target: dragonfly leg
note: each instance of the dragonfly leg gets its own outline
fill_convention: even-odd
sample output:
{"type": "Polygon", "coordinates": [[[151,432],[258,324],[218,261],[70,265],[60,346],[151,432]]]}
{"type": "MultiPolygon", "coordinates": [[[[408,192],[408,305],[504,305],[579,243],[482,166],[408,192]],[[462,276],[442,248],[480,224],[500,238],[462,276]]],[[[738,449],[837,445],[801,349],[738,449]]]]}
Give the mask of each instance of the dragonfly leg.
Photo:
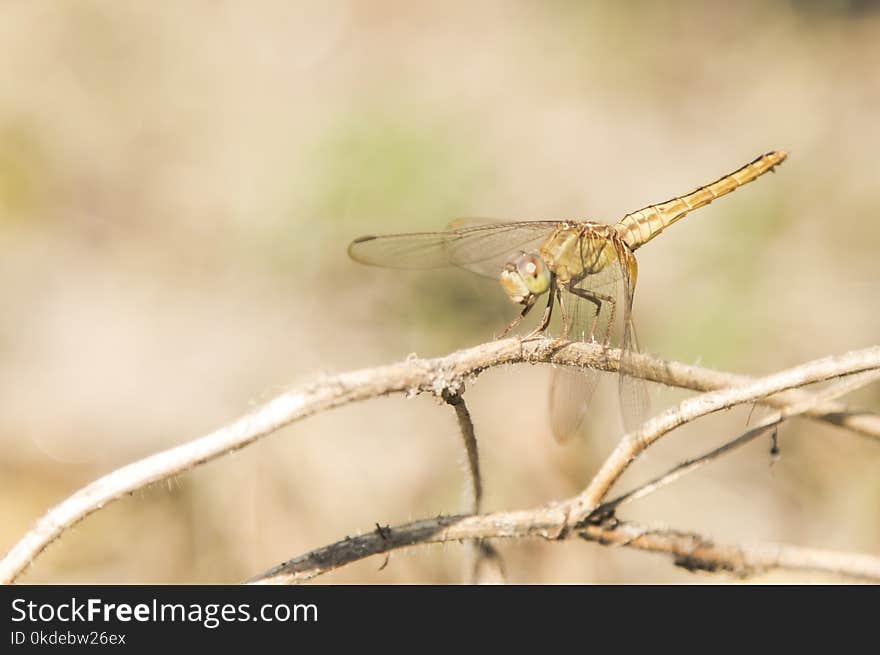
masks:
{"type": "Polygon", "coordinates": [[[570,331],[571,323],[568,312],[565,306],[562,295],[561,290],[557,289],[556,291],[557,299],[560,309],[560,314],[562,321],[562,329],[561,333],[554,341],[554,345],[557,345],[566,340],[567,340],[570,331]]]}
{"type": "Polygon", "coordinates": [[[520,314],[512,321],[507,325],[498,338],[503,338],[515,327],[520,323],[533,307],[534,303],[529,304],[524,306],[524,307],[520,314]]]}
{"type": "MultiPolygon", "coordinates": [[[[596,338],[595,331],[599,320],[602,307],[602,303],[608,303],[611,314],[609,325],[613,325],[616,308],[616,300],[611,296],[594,292],[589,290],[571,286],[568,290],[575,295],[592,303],[596,306],[596,312],[590,328],[590,335],[595,342],[596,338]]],[[[603,338],[603,345],[607,345],[607,341],[610,335],[606,332],[603,338]]]]}
{"type": "Polygon", "coordinates": [[[558,290],[555,279],[553,277],[548,294],[548,302],[546,306],[541,320],[536,328],[525,337],[524,340],[529,340],[534,338],[539,335],[544,333],[549,325],[552,314],[554,299],[556,295],[558,298],[558,290]]]}

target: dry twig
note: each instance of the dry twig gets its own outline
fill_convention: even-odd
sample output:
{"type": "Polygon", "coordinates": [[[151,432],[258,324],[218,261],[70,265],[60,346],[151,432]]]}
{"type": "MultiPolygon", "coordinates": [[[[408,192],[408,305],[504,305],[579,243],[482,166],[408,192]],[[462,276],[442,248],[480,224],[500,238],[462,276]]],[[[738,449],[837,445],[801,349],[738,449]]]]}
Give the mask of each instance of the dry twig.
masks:
{"type": "Polygon", "coordinates": [[[815,394],[812,400],[788,407],[771,415],[739,436],[708,452],[679,464],[664,474],[614,499],[603,503],[593,510],[586,521],[595,523],[604,517],[611,516],[618,507],[644,497],[713,461],[725,454],[746,444],[770,430],[775,430],[783,421],[804,413],[817,405],[840,397],[880,379],[880,371],[869,371],[850,376],[834,384],[830,388],[815,394]]]}
{"type": "Polygon", "coordinates": [[[442,393],[443,399],[455,409],[468,461],[468,471],[471,482],[471,495],[470,512],[474,514],[480,513],[482,498],[482,480],[480,469],[477,442],[471,417],[463,398],[460,392],[453,393],[445,389],[442,393]]]}
{"type": "Polygon", "coordinates": [[[646,422],[636,431],[625,436],[604,463],[587,488],[575,500],[570,509],[570,525],[582,521],[592,512],[631,463],[652,444],[679,426],[711,413],[741,404],[760,400],[783,391],[831,379],[880,368],[880,348],[876,347],[813,361],[751,382],[743,386],[705,393],[686,400],[679,405],[663,412],[646,422]]]}
{"type": "MultiPolygon", "coordinates": [[[[480,470],[478,449],[474,426],[468,409],[461,392],[453,393],[445,389],[442,393],[443,400],[455,409],[468,462],[468,475],[471,484],[470,499],[469,505],[466,511],[472,514],[479,514],[481,510],[482,496],[482,478],[480,470]]],[[[491,566],[494,570],[495,576],[503,579],[503,566],[500,555],[490,542],[478,540],[468,544],[470,552],[469,578],[472,583],[478,582],[481,578],[481,572],[491,566]]]]}
{"type": "MultiPolygon", "coordinates": [[[[689,570],[722,571],[741,576],[754,575],[774,568],[828,573],[863,580],[880,581],[880,557],[846,553],[782,544],[738,545],[719,544],[694,533],[686,533],[664,528],[650,528],[633,523],[614,522],[586,525],[573,532],[582,538],[605,545],[626,547],[673,556],[676,564],[689,570]]],[[[383,539],[372,533],[351,537],[307,553],[275,567],[248,581],[258,584],[285,584],[298,583],[367,557],[408,546],[473,539],[542,537],[552,539],[562,531],[568,516],[562,506],[553,506],[524,511],[502,512],[479,516],[449,516],[418,521],[386,529],[387,538],[383,539]]]]}
{"type": "MultiPolygon", "coordinates": [[[[203,437],[120,468],[96,480],[48,511],[0,561],[0,583],[12,583],[35,558],[67,529],[109,503],[142,488],[246,446],[296,420],[349,403],[394,393],[429,392],[439,396],[445,391],[458,394],[466,380],[493,366],[518,363],[548,363],[615,371],[619,368],[619,351],[585,343],[571,343],[563,347],[549,339],[529,340],[503,339],[430,360],[410,359],[396,364],[336,375],[281,395],[237,421],[203,437]]],[[[755,400],[780,408],[810,397],[804,391],[789,391],[768,397],[762,396],[809,382],[880,366],[880,348],[875,347],[836,358],[837,368],[823,369],[819,375],[795,375],[781,380],[777,375],[725,395],[701,396],[677,414],[664,413],[631,438],[607,465],[574,508],[585,516],[632,458],[664,433],[684,421],[734,403],[755,400]]],[[[699,390],[741,386],[748,378],[640,355],[634,359],[629,373],[655,382],[699,390]]],[[[870,414],[851,414],[839,403],[825,403],[806,412],[808,416],[836,424],[872,438],[880,438],[880,417],[870,414]]]]}

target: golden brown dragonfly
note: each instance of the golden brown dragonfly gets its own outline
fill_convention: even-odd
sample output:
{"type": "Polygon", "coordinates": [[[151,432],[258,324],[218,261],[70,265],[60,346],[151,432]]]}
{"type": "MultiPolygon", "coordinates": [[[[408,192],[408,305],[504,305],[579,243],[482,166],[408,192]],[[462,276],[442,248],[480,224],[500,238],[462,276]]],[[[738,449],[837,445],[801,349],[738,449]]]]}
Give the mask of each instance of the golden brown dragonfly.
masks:
{"type": "MultiPolygon", "coordinates": [[[[558,338],[620,345],[623,371],[638,348],[631,316],[637,273],[635,251],[682,217],[774,169],[787,158],[786,152],[774,151],[760,156],[737,170],[691,192],[626,215],[613,225],[577,220],[549,220],[506,222],[480,219],[455,221],[444,231],[359,237],[347,249],[352,259],[370,265],[409,269],[427,269],[453,265],[499,280],[509,299],[523,307],[519,315],[503,332],[502,336],[522,321],[543,294],[549,295],[541,320],[529,336],[547,332],[554,306],[558,304],[563,326],[558,338]]],[[[551,420],[554,436],[561,441],[577,431],[586,414],[587,404],[599,379],[597,370],[554,369],[550,397],[551,420]]],[[[618,378],[623,420],[627,429],[635,428],[647,413],[647,392],[643,382],[622,372],[618,378]]]]}

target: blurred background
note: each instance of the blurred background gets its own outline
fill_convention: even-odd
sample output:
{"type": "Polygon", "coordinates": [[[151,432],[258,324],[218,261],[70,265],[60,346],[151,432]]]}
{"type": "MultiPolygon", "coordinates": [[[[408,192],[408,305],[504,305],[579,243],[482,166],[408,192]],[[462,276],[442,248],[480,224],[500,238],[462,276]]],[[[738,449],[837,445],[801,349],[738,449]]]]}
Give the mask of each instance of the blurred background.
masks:
{"type": "MultiPolygon", "coordinates": [[[[693,214],[638,252],[641,272],[634,305],[643,351],[754,376],[878,342],[879,327],[880,11],[871,2],[543,2],[419,3],[387,0],[339,2],[11,2],[0,9],[0,246],[0,552],[11,546],[46,509],[107,471],[218,428],[290,387],[333,373],[419,356],[435,356],[489,340],[517,313],[495,283],[461,271],[401,272],[359,266],[346,257],[347,242],[361,234],[436,229],[459,216],[537,219],[576,217],[613,222],[626,212],[688,191],[774,148],[791,152],[778,171],[693,214]]],[[[33,583],[215,583],[240,581],[294,555],[364,530],[461,509],[466,473],[454,413],[428,396],[374,400],[309,418],[234,454],[109,506],[64,534],[21,579],[33,583]]],[[[794,420],[780,432],[781,457],[772,462],[766,438],[621,511],[622,517],[740,542],[770,540],[877,554],[880,549],[878,443],[821,425],[794,420]]],[[[582,440],[563,447],[551,439],[546,404],[550,368],[521,366],[488,371],[466,393],[481,448],[488,510],[526,508],[579,492],[621,433],[613,377],[601,383],[582,440]]],[[[522,583],[717,582],[724,578],[680,572],[665,558],[581,543],[536,542],[499,542],[509,581],[522,583]]],[[[394,553],[387,567],[376,557],[321,578],[330,583],[452,583],[464,580],[464,548],[453,544],[394,553]]],[[[620,491],[743,431],[750,408],[740,408],[684,428],[647,453],[624,479],[620,491]]],[[[652,388],[655,411],[688,397],[684,392],[652,388]]],[[[880,409],[877,385],[848,400],[856,407],[880,409]]],[[[821,576],[771,573],[758,582],[823,581],[821,576]]]]}

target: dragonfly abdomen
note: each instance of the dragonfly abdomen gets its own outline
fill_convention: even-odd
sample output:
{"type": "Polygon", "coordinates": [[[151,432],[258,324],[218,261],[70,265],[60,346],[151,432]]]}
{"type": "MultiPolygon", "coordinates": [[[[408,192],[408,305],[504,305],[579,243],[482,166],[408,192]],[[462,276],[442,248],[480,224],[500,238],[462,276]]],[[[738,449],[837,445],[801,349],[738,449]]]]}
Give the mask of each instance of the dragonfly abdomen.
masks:
{"type": "Polygon", "coordinates": [[[739,169],[685,195],[677,197],[665,202],[646,207],[623,217],[615,227],[630,250],[634,250],[643,245],[658,235],[668,226],[684,217],[689,212],[709,204],[715,199],[725,195],[754,180],[783,162],[788,154],[780,151],[773,151],[757,158],[739,169]]]}

